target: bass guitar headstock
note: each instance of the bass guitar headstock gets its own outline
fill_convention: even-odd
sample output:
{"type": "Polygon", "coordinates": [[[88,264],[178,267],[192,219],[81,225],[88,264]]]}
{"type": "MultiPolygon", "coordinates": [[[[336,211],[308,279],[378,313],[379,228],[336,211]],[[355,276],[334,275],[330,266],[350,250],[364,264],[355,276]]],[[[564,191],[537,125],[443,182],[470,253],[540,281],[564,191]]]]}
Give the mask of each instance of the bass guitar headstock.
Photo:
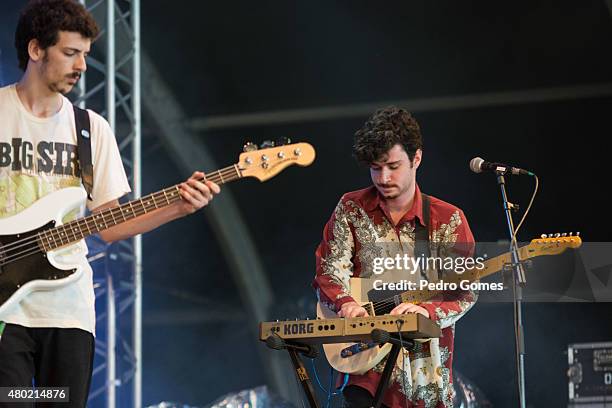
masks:
{"type": "Polygon", "coordinates": [[[293,165],[304,166],[310,165],[314,160],[316,156],[315,150],[312,145],[305,143],[282,144],[279,146],[272,142],[267,141],[262,144],[262,149],[251,143],[245,144],[244,151],[240,156],[237,165],[242,177],[253,177],[258,179],[263,182],[275,176],[289,166],[293,165]]]}

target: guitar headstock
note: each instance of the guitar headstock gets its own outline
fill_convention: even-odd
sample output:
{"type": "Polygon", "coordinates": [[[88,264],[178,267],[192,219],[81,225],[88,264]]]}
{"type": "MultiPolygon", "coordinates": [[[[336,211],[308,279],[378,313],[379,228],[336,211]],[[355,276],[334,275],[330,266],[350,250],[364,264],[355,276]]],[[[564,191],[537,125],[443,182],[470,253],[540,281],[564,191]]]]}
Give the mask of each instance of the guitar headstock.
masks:
{"type": "Polygon", "coordinates": [[[316,155],[313,146],[307,143],[295,143],[272,147],[257,150],[256,146],[252,144],[245,145],[245,152],[240,155],[237,165],[242,177],[254,177],[263,182],[275,176],[289,166],[295,164],[301,166],[309,166],[314,160],[316,155]]]}
{"type": "Polygon", "coordinates": [[[582,242],[579,231],[575,236],[573,232],[571,233],[559,233],[546,235],[545,233],[540,238],[532,240],[530,244],[524,247],[526,250],[525,255],[528,257],[547,255],[556,255],[561,253],[570,248],[573,249],[579,248],[582,244],[582,242]]]}

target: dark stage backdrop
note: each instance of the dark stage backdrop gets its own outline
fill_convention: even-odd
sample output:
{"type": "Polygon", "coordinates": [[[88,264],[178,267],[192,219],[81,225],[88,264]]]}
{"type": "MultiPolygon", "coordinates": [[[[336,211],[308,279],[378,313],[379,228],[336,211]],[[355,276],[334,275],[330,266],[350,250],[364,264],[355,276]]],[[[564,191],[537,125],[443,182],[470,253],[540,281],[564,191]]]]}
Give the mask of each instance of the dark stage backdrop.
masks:
{"type": "MultiPolygon", "coordinates": [[[[143,1],[143,45],[190,117],[289,109],[387,101],[611,82],[612,78],[612,20],[605,1],[527,1],[503,5],[482,1],[436,4],[422,1],[398,2],[181,2],[180,7],[172,7],[164,0],[143,1]]],[[[477,240],[493,241],[507,237],[495,176],[471,174],[467,164],[474,155],[532,170],[540,176],[541,190],[519,238],[526,241],[545,233],[580,231],[585,241],[609,241],[608,175],[611,96],[605,96],[548,102],[416,112],[426,143],[418,180],[423,191],[462,207],[477,240]]],[[[145,235],[144,332],[144,403],[173,400],[202,405],[225,393],[264,383],[258,349],[264,346],[251,337],[246,311],[205,215],[199,213],[145,235]],[[164,322],[154,318],[168,311],[184,313],[221,307],[236,313],[224,321],[164,322]]],[[[277,300],[273,313],[279,319],[306,313],[313,303],[314,252],[324,225],[342,193],[369,185],[368,171],[356,165],[351,157],[352,135],[367,117],[363,116],[304,123],[211,130],[198,134],[222,166],[234,162],[245,140],[258,141],[286,136],[315,145],[318,159],[310,168],[292,168],[264,184],[249,179],[223,188],[234,193],[264,263],[277,300]]],[[[563,406],[567,403],[566,345],[573,342],[612,341],[611,309],[610,303],[532,303],[525,306],[528,406],[563,406]]],[[[479,303],[457,324],[455,368],[474,381],[497,407],[515,407],[512,305],[479,303]]],[[[187,176],[179,172],[160,142],[153,119],[144,114],[144,192],[155,191],[187,176]]],[[[3,2],[0,29],[4,82],[17,79],[12,52],[12,29],[19,1],[3,2]]],[[[508,178],[509,197],[525,209],[533,187],[530,178],[508,178]]]]}

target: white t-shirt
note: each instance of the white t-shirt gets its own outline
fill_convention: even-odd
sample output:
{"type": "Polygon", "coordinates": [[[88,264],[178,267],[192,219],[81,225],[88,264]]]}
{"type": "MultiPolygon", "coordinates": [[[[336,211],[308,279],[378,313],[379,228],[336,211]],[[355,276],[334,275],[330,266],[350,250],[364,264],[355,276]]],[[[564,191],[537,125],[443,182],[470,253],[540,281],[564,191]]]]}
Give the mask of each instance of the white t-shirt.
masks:
{"type": "MultiPolygon", "coordinates": [[[[82,186],[80,176],[75,174],[78,162],[77,154],[78,150],[73,108],[69,100],[63,96],[63,103],[59,112],[49,118],[38,118],[25,109],[19,98],[14,84],[0,89],[0,218],[15,215],[49,193],[71,186],[82,186]]],[[[84,255],[80,255],[77,262],[83,266],[83,273],[79,280],[72,284],[55,290],[33,292],[1,317],[5,322],[31,327],[79,328],[95,334],[95,315],[92,270],[84,255]]],[[[87,206],[90,210],[126,194],[130,189],[115,138],[108,123],[98,114],[90,110],[92,162],[94,170],[92,200],[87,200],[87,206]]],[[[72,213],[72,218],[83,215],[83,208],[77,214],[72,213]]]]}

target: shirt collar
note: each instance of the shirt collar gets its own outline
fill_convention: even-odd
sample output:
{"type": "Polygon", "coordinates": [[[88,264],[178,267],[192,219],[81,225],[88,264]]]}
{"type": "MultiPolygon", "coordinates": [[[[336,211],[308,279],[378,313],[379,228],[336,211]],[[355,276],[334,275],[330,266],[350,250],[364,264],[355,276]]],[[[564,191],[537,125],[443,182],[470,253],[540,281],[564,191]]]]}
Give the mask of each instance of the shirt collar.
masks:
{"type": "MultiPolygon", "coordinates": [[[[415,187],[415,194],[412,207],[402,218],[401,222],[414,219],[415,217],[418,219],[422,226],[426,226],[423,219],[423,203],[420,189],[417,183],[415,187]]],[[[374,185],[366,196],[366,205],[364,206],[367,212],[371,212],[379,208],[384,213],[383,206],[382,208],[383,200],[374,185]]]]}

